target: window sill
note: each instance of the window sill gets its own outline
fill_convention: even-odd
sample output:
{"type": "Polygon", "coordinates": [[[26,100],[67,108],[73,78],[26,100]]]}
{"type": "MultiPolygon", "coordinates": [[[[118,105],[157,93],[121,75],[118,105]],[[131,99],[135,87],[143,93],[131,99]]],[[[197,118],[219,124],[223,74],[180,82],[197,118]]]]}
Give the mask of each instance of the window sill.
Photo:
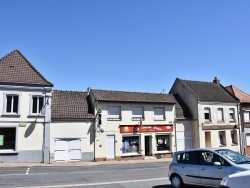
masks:
{"type": "Polygon", "coordinates": [[[44,118],[45,116],[46,115],[38,114],[30,114],[29,113],[28,118],[39,117],[40,117],[44,118]]]}
{"type": "Polygon", "coordinates": [[[132,117],[131,120],[134,121],[140,121],[140,120],[144,121],[144,118],[141,119],[140,117],[132,117]]]}
{"type": "Polygon", "coordinates": [[[154,119],[154,121],[165,121],[167,119],[154,119]]]}
{"type": "Polygon", "coordinates": [[[212,121],[205,121],[204,124],[212,124],[212,121]]]}
{"type": "Polygon", "coordinates": [[[160,154],[169,153],[173,153],[169,150],[164,150],[162,151],[156,151],[155,154],[160,154]]]}
{"type": "Polygon", "coordinates": [[[9,150],[0,150],[0,154],[17,154],[18,152],[19,151],[9,150]]]}
{"type": "Polygon", "coordinates": [[[7,113],[1,115],[3,118],[4,116],[7,117],[20,117],[22,115],[18,114],[5,114],[7,113]]]}
{"type": "Polygon", "coordinates": [[[123,119],[119,118],[107,118],[107,121],[121,121],[123,119]]]}
{"type": "Polygon", "coordinates": [[[143,154],[137,153],[128,153],[126,154],[122,154],[122,158],[124,155],[124,157],[129,156],[141,156],[143,154]]]}
{"type": "Polygon", "coordinates": [[[219,124],[224,124],[226,122],[222,120],[220,120],[216,122],[219,124]]]}
{"type": "Polygon", "coordinates": [[[231,146],[238,146],[238,144],[231,144],[231,146]]]}
{"type": "Polygon", "coordinates": [[[219,145],[219,147],[226,147],[226,145],[219,145]]]}

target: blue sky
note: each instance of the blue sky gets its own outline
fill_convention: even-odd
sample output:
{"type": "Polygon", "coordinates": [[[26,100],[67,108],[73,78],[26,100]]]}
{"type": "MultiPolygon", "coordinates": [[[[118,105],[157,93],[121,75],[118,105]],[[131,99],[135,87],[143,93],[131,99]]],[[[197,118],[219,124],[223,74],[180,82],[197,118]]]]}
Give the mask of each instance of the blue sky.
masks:
{"type": "Polygon", "coordinates": [[[244,0],[104,0],[5,0],[1,0],[0,5],[0,56],[2,57],[15,49],[20,50],[27,59],[50,81],[54,84],[54,88],[60,90],[86,91],[88,87],[96,89],[148,92],[168,92],[177,77],[185,80],[212,81],[215,76],[219,78],[224,86],[233,85],[250,94],[250,71],[250,0],[244,0]]]}

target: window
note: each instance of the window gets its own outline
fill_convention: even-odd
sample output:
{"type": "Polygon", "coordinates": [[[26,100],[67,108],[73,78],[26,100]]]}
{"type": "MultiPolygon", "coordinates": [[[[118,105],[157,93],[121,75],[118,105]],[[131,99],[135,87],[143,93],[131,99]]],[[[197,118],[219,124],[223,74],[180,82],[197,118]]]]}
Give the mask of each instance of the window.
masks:
{"type": "Polygon", "coordinates": [[[20,102],[19,98],[19,94],[5,94],[4,92],[4,112],[2,113],[6,114],[17,115],[19,114],[20,102]]]}
{"type": "Polygon", "coordinates": [[[154,110],[154,120],[164,120],[165,118],[164,112],[164,108],[162,107],[155,107],[154,110]]]}
{"type": "Polygon", "coordinates": [[[14,127],[0,127],[0,134],[2,141],[0,147],[0,151],[3,150],[14,150],[12,151],[16,150],[16,135],[17,137],[16,133],[16,129],[18,128],[14,127]]]}
{"type": "Polygon", "coordinates": [[[205,152],[201,152],[200,155],[200,164],[203,165],[214,165],[214,162],[219,162],[223,165],[221,166],[225,166],[225,160],[220,157],[216,154],[212,152],[211,152],[203,151],[205,152]]]}
{"type": "Polygon", "coordinates": [[[122,139],[122,153],[124,154],[139,153],[139,136],[123,136],[122,139]]]}
{"type": "Polygon", "coordinates": [[[205,121],[211,121],[210,112],[210,108],[209,107],[205,107],[204,110],[204,117],[205,121]]]}
{"type": "Polygon", "coordinates": [[[198,164],[198,160],[196,159],[198,159],[197,154],[197,152],[184,152],[186,153],[182,153],[178,155],[177,156],[177,161],[178,163],[191,164],[198,164]]]}
{"type": "Polygon", "coordinates": [[[42,111],[44,104],[44,96],[34,96],[33,94],[31,101],[32,99],[32,105],[31,109],[32,108],[31,112],[33,113],[31,114],[37,114],[42,113],[42,111]]]}
{"type": "Polygon", "coordinates": [[[237,130],[231,130],[231,134],[232,144],[238,144],[238,141],[237,130]]]}
{"type": "Polygon", "coordinates": [[[248,110],[247,112],[244,112],[244,122],[250,122],[249,114],[248,110]]]}
{"type": "Polygon", "coordinates": [[[121,107],[119,106],[112,106],[108,107],[108,120],[121,120],[121,107]]]}
{"type": "Polygon", "coordinates": [[[230,108],[229,111],[229,120],[231,121],[235,121],[235,113],[234,108],[230,108]]]}
{"type": "Polygon", "coordinates": [[[163,151],[170,150],[170,135],[156,135],[156,139],[157,151],[163,151]]]}
{"type": "Polygon", "coordinates": [[[226,146],[226,140],[225,131],[219,131],[219,135],[220,145],[224,146],[225,144],[226,146]]]}
{"type": "Polygon", "coordinates": [[[133,107],[132,110],[132,120],[140,120],[140,118],[144,119],[144,111],[143,107],[133,107]]]}
{"type": "Polygon", "coordinates": [[[218,107],[217,112],[218,121],[224,121],[223,112],[223,108],[219,108],[218,107]]]}

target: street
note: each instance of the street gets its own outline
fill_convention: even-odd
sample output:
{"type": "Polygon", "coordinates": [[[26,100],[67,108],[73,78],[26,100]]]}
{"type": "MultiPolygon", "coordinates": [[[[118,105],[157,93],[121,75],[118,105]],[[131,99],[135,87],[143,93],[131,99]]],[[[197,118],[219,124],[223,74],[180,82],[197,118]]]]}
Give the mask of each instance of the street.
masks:
{"type": "Polygon", "coordinates": [[[87,187],[96,188],[100,187],[105,188],[129,187],[134,188],[170,188],[170,183],[167,176],[168,172],[168,168],[169,162],[159,162],[155,163],[119,164],[88,166],[68,166],[54,167],[56,166],[48,167],[24,167],[0,168],[0,188],[22,188],[26,187],[35,188],[41,187],[45,188],[50,187],[87,187]]]}

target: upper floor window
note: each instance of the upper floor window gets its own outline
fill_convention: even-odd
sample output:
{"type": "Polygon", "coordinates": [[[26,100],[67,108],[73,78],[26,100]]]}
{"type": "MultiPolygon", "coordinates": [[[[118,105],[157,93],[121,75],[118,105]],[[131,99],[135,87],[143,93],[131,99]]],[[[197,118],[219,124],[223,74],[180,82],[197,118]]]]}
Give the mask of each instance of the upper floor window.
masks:
{"type": "Polygon", "coordinates": [[[44,96],[33,95],[31,98],[31,106],[32,104],[31,110],[32,114],[37,114],[42,113],[42,111],[44,104],[44,96]]]}
{"type": "Polygon", "coordinates": [[[250,115],[250,112],[249,111],[245,111],[247,112],[244,112],[244,122],[250,122],[250,117],[249,119],[250,115]]]}
{"type": "Polygon", "coordinates": [[[162,107],[155,107],[154,110],[154,120],[164,120],[165,118],[164,112],[164,108],[162,107]]]}
{"type": "Polygon", "coordinates": [[[4,93],[4,111],[3,113],[5,114],[18,115],[20,110],[19,111],[20,107],[20,95],[18,94],[14,94],[4,93]]]}
{"type": "Polygon", "coordinates": [[[230,121],[234,121],[235,119],[235,112],[234,108],[229,108],[229,119],[230,121]]]}
{"type": "Polygon", "coordinates": [[[223,108],[219,108],[218,107],[217,112],[218,121],[224,121],[223,110],[223,108]]]}
{"type": "Polygon", "coordinates": [[[205,107],[204,110],[204,117],[205,121],[211,121],[210,107],[209,109],[209,107],[205,107]]]}
{"type": "Polygon", "coordinates": [[[108,109],[108,117],[107,115],[108,120],[120,120],[121,118],[121,107],[119,106],[109,106],[108,109]]]}
{"type": "Polygon", "coordinates": [[[132,120],[140,120],[140,118],[144,119],[144,111],[143,107],[133,107],[132,110],[132,120]]]}

